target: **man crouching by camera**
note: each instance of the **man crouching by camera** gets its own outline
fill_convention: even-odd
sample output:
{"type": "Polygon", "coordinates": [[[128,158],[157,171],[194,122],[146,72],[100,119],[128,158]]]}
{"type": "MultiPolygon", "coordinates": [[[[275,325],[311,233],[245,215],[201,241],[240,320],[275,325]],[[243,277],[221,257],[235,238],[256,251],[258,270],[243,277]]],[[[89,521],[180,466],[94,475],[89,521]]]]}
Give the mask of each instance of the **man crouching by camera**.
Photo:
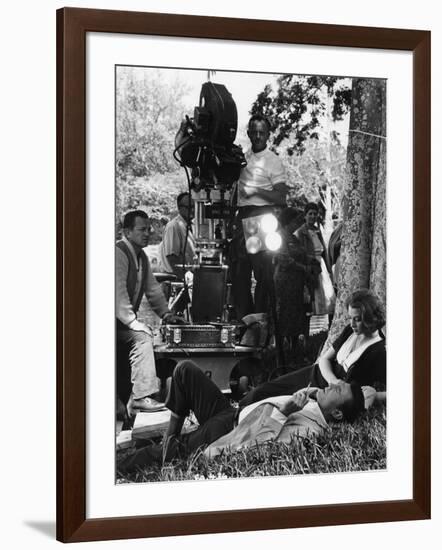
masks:
{"type": "Polygon", "coordinates": [[[155,313],[168,323],[182,322],[182,320],[169,311],[166,299],[159,284],[153,275],[147,256],[142,249],[148,245],[151,228],[151,223],[146,213],[140,209],[126,213],[123,223],[124,237],[116,243],[116,301],[117,355],[117,392],[119,398],[126,406],[130,418],[140,411],[150,412],[164,409],[164,404],[155,399],[159,390],[159,383],[156,373],[153,348],[153,330],[136,317],[144,293],[155,313]]]}

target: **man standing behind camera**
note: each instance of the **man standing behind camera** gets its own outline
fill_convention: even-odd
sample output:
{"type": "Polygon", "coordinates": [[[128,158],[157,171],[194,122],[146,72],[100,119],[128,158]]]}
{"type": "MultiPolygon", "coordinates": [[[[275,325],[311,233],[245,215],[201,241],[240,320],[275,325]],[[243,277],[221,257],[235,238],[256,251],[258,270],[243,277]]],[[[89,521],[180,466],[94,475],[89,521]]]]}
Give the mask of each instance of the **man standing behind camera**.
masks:
{"type": "Polygon", "coordinates": [[[243,219],[264,214],[268,212],[274,212],[275,207],[284,207],[286,203],[287,188],[285,171],[282,163],[278,156],[267,148],[270,131],[270,125],[267,119],[261,115],[254,115],[249,119],[248,130],[248,136],[251,142],[251,149],[245,154],[247,166],[242,169],[238,183],[238,196],[237,201],[238,211],[235,223],[235,232],[232,243],[231,264],[231,275],[233,296],[238,320],[252,312],[268,312],[269,285],[271,284],[272,258],[266,251],[261,251],[255,254],[247,254],[242,224],[243,219]],[[254,304],[251,293],[251,279],[252,269],[256,280],[255,297],[254,304]]]}

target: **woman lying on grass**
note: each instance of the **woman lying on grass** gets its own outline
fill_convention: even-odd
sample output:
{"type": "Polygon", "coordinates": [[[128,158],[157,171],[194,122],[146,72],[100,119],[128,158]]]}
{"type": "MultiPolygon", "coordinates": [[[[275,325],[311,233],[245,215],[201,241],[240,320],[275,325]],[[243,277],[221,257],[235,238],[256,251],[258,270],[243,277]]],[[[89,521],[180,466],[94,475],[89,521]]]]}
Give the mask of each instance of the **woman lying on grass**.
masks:
{"type": "Polygon", "coordinates": [[[320,357],[317,364],[300,369],[260,385],[249,392],[240,402],[242,407],[269,397],[290,394],[310,384],[318,388],[325,388],[329,385],[344,381],[349,383],[354,381],[363,386],[386,385],[386,357],[385,338],[381,330],[385,323],[385,316],[380,301],[372,292],[363,289],[353,292],[347,300],[346,305],[350,322],[344,329],[340,335],[320,357]]]}
{"type": "Polygon", "coordinates": [[[205,449],[204,453],[207,458],[212,458],[226,450],[232,451],[252,447],[270,441],[289,444],[294,438],[303,443],[323,434],[328,428],[328,422],[344,420],[351,422],[365,409],[364,396],[361,388],[356,382],[332,384],[323,389],[313,388],[306,388],[293,394],[264,400],[245,407],[234,408],[216,385],[191,360],[184,360],[176,367],[173,373],[171,386],[166,405],[171,411],[171,419],[162,445],[153,445],[139,450],[118,465],[119,472],[125,474],[138,468],[156,463],[164,463],[179,457],[187,457],[199,449],[205,449]],[[181,435],[182,424],[191,409],[194,413],[200,425],[196,431],[181,435]]]}

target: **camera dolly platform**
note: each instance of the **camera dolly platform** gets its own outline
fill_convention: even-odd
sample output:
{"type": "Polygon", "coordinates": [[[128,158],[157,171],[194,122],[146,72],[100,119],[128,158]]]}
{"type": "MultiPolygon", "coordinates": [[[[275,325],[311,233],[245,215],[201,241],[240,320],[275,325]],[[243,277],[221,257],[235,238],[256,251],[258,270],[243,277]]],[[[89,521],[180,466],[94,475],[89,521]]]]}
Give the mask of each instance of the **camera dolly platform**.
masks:
{"type": "Polygon", "coordinates": [[[161,359],[168,359],[173,361],[175,365],[180,361],[184,359],[190,359],[208,376],[213,380],[223,393],[227,393],[231,391],[230,383],[232,371],[240,362],[243,359],[252,357],[259,358],[259,348],[243,346],[235,346],[232,348],[192,348],[172,349],[168,348],[166,344],[158,345],[154,348],[156,363],[158,361],[161,369],[161,359]]]}

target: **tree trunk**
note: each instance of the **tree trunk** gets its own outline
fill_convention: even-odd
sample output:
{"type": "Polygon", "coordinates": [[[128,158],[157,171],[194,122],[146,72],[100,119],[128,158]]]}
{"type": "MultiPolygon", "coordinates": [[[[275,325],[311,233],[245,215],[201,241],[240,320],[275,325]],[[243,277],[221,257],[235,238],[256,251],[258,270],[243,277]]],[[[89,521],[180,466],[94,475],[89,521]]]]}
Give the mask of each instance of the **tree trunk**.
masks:
{"type": "Polygon", "coordinates": [[[347,167],[348,177],[342,203],[343,209],[343,227],[341,251],[341,265],[335,314],[329,334],[329,340],[333,340],[346,324],[345,300],[357,288],[369,288],[378,296],[385,307],[386,303],[386,84],[385,80],[363,79],[353,79],[349,137],[347,153],[347,167]]]}
{"type": "Polygon", "coordinates": [[[324,232],[328,240],[333,230],[332,211],[331,186],[332,184],[332,170],[331,172],[332,158],[331,153],[333,140],[331,131],[332,123],[332,112],[333,88],[327,92],[326,109],[326,131],[328,143],[326,151],[326,175],[325,206],[326,210],[324,224],[324,232]]]}

